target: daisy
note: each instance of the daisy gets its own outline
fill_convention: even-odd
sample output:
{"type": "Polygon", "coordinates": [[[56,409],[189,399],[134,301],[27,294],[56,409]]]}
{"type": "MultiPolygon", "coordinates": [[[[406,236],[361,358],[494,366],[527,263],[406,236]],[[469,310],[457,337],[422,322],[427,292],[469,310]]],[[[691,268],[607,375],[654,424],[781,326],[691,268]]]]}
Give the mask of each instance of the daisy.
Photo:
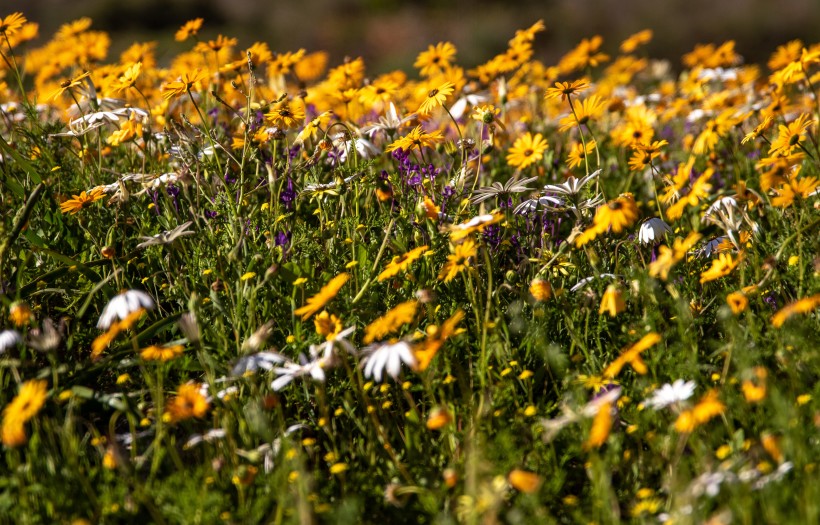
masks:
{"type": "Polygon", "coordinates": [[[321,382],[325,381],[324,365],[328,361],[324,358],[316,359],[312,361],[307,361],[304,355],[300,355],[300,364],[289,361],[285,362],[283,366],[273,368],[273,372],[278,376],[271,384],[271,388],[276,391],[280,391],[298,377],[309,375],[315,380],[321,382]]]}
{"type": "Polygon", "coordinates": [[[169,231],[165,231],[153,236],[142,236],[143,242],[137,245],[137,248],[144,248],[149,246],[170,244],[179,237],[196,234],[195,232],[186,230],[192,225],[192,221],[189,221],[169,231]]]}
{"type": "Polygon", "coordinates": [[[656,410],[687,400],[693,395],[696,385],[694,381],[686,381],[679,379],[670,384],[666,384],[653,392],[652,396],[644,401],[644,404],[656,410]]]}
{"type": "Polygon", "coordinates": [[[284,363],[287,360],[282,356],[274,352],[261,352],[241,357],[232,368],[231,373],[232,376],[242,376],[254,373],[260,369],[271,371],[276,365],[284,363]]]}
{"type": "Polygon", "coordinates": [[[61,212],[73,215],[94,202],[103,198],[104,193],[100,187],[97,187],[88,192],[84,191],[77,195],[73,195],[71,199],[68,199],[60,204],[61,212]]]}
{"type": "Polygon", "coordinates": [[[508,152],[507,159],[508,164],[519,169],[523,169],[542,159],[545,151],[548,146],[547,140],[539,133],[533,136],[531,133],[527,132],[527,134],[518,138],[508,152]]]}
{"type": "Polygon", "coordinates": [[[641,225],[638,235],[638,239],[641,244],[657,244],[666,233],[671,231],[671,229],[662,219],[656,218],[650,218],[641,225]]]}
{"type": "Polygon", "coordinates": [[[377,382],[381,382],[385,371],[395,380],[397,379],[401,370],[401,363],[403,362],[412,368],[417,367],[417,361],[410,344],[405,341],[400,341],[396,342],[384,342],[376,343],[365,348],[363,351],[367,356],[360,365],[364,367],[364,375],[368,378],[372,377],[377,382]]]}
{"type": "Polygon", "coordinates": [[[96,326],[103,330],[107,330],[116,319],[125,320],[129,315],[141,310],[149,310],[154,308],[155,304],[152,298],[144,292],[139,290],[128,290],[119,294],[110,300],[104,309],[96,326]]]}
{"type": "Polygon", "coordinates": [[[305,305],[294,311],[294,315],[300,315],[303,322],[321,309],[334,298],[343,285],[346,283],[350,276],[346,273],[341,273],[333,278],[324,286],[320,290],[317,294],[307,300],[305,305]]]}
{"type": "Polygon", "coordinates": [[[449,95],[453,94],[454,88],[454,84],[446,80],[444,83],[429,91],[425,99],[422,103],[418,110],[418,113],[425,115],[429,114],[433,109],[443,105],[449,95]]]}
{"type": "Polygon", "coordinates": [[[4,353],[8,349],[13,347],[21,342],[21,337],[19,333],[15,330],[3,330],[0,334],[0,354],[4,353]]]}

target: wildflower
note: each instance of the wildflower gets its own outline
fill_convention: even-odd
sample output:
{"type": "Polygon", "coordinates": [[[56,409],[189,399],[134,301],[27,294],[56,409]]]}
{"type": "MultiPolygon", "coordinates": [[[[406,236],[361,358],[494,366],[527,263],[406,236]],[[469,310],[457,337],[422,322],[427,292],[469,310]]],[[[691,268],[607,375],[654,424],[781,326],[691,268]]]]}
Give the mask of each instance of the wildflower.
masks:
{"type": "Polygon", "coordinates": [[[14,302],[9,309],[9,319],[15,326],[20,327],[28,324],[32,321],[33,317],[31,310],[26,303],[20,302],[14,302]]]}
{"type": "Polygon", "coordinates": [[[342,331],[343,326],[340,318],[333,314],[329,314],[327,311],[323,311],[314,318],[314,324],[317,334],[326,338],[326,340],[332,340],[338,333],[342,331]]]}
{"type": "Polygon", "coordinates": [[[163,99],[168,100],[177,96],[186,94],[191,92],[195,87],[199,83],[208,76],[198,68],[194,73],[190,74],[187,72],[184,73],[176,80],[166,83],[163,89],[163,99]]]}
{"type": "Polygon", "coordinates": [[[651,277],[659,277],[663,280],[667,280],[671,268],[678,262],[684,259],[686,255],[703,236],[695,232],[690,232],[684,240],[678,237],[675,240],[672,248],[665,246],[660,246],[658,258],[649,265],[649,272],[651,277]]]}
{"type": "Polygon", "coordinates": [[[753,369],[753,379],[746,379],[742,382],[741,387],[744,397],[748,403],[757,403],[761,401],[765,398],[767,391],[767,383],[766,381],[768,374],[767,370],[763,367],[758,366],[753,369]]]}
{"type": "Polygon", "coordinates": [[[530,294],[539,302],[545,302],[552,296],[552,290],[549,281],[537,278],[530,283],[529,290],[530,294]]]}
{"type": "Polygon", "coordinates": [[[255,373],[259,369],[270,371],[278,364],[284,363],[287,360],[282,356],[274,352],[260,352],[241,357],[235,364],[231,370],[230,376],[239,377],[255,373]]]}
{"type": "Polygon", "coordinates": [[[5,445],[12,447],[24,444],[27,440],[24,425],[40,411],[45,402],[47,395],[47,382],[43,380],[32,380],[26,382],[22,385],[18,394],[3,410],[2,428],[0,430],[0,438],[5,445]]]}
{"type": "Polygon", "coordinates": [[[154,308],[154,302],[150,296],[144,292],[137,290],[127,290],[119,294],[110,300],[104,309],[97,323],[97,327],[104,330],[108,329],[116,319],[125,320],[130,318],[131,315],[142,310],[149,310],[154,308]]]}
{"type": "Polygon", "coordinates": [[[690,398],[693,394],[696,386],[694,381],[685,381],[682,379],[678,379],[671,384],[666,384],[654,391],[651,397],[644,401],[644,404],[656,410],[684,401],[690,398]]]}
{"type": "Polygon", "coordinates": [[[513,177],[505,183],[495,182],[491,185],[476,189],[470,199],[470,203],[474,205],[479,204],[494,197],[498,199],[509,199],[512,194],[525,192],[533,190],[527,184],[537,179],[537,177],[530,177],[520,181],[517,177],[513,177]]]}
{"type": "Polygon", "coordinates": [[[440,42],[434,46],[429,45],[427,50],[420,53],[417,58],[413,66],[420,69],[421,76],[428,76],[440,73],[450,68],[457,52],[456,48],[451,42],[440,42]]]}
{"type": "MultiPolygon", "coordinates": [[[[573,106],[574,112],[560,119],[559,124],[559,131],[563,132],[571,129],[577,126],[589,126],[590,121],[600,118],[603,114],[607,106],[606,100],[597,95],[592,95],[573,106]]],[[[590,152],[595,148],[590,148],[590,152]]]]}
{"type": "Polygon", "coordinates": [[[346,273],[341,273],[333,278],[324,286],[320,290],[317,294],[307,300],[307,304],[294,311],[294,314],[301,315],[301,320],[304,321],[320,310],[335,297],[342,286],[346,283],[350,276],[346,273]]]}
{"type": "Polygon", "coordinates": [[[479,232],[483,232],[486,227],[501,221],[504,217],[501,213],[495,214],[485,214],[474,217],[464,223],[452,226],[450,229],[450,238],[451,242],[458,242],[463,240],[473,233],[479,232]]]}
{"type": "Polygon", "coordinates": [[[492,105],[486,104],[481,104],[473,108],[473,113],[471,114],[471,118],[478,121],[487,126],[491,126],[496,125],[504,131],[505,127],[499,119],[500,109],[492,105]]]}
{"type": "Polygon", "coordinates": [[[735,260],[733,260],[731,254],[721,253],[718,259],[712,261],[712,266],[707,270],[701,273],[700,282],[701,284],[715,280],[728,275],[738,266],[742,258],[742,254],[735,260]]]}
{"type": "Polygon", "coordinates": [[[662,140],[649,143],[636,142],[632,144],[633,154],[629,161],[629,166],[631,171],[639,171],[644,169],[651,164],[653,160],[660,156],[662,147],[669,144],[666,140],[662,140]]]}
{"type": "Polygon", "coordinates": [[[724,412],[726,407],[719,399],[717,391],[713,389],[708,392],[704,396],[693,408],[684,411],[680,413],[674,425],[675,430],[681,433],[692,433],[697,427],[702,425],[714,417],[720,415],[724,412]]]}
{"type": "Polygon", "coordinates": [[[300,355],[300,364],[286,360],[281,367],[274,367],[273,371],[278,377],[271,383],[271,387],[277,392],[292,382],[295,378],[307,375],[309,375],[316,381],[325,382],[324,365],[328,364],[328,358],[323,357],[314,359],[313,361],[307,361],[304,355],[300,355]]]}
{"type": "Polygon", "coordinates": [[[452,416],[446,408],[438,407],[431,411],[426,422],[426,427],[430,430],[439,430],[452,421],[452,416]]]}
{"type": "Polygon", "coordinates": [[[598,448],[604,444],[609,435],[613,422],[612,411],[613,413],[613,403],[605,402],[599,406],[593,420],[591,429],[588,437],[583,446],[584,450],[588,450],[592,448],[598,448]]]}
{"type": "Polygon", "coordinates": [[[772,141],[769,151],[769,156],[786,156],[791,154],[794,149],[798,147],[810,127],[814,124],[814,120],[808,120],[810,115],[807,113],[803,113],[793,121],[787,125],[780,125],[778,129],[779,133],[778,137],[772,141]]]}
{"type": "Polygon", "coordinates": [[[164,346],[152,345],[141,350],[140,355],[143,360],[150,361],[168,361],[180,356],[184,350],[184,345],[176,345],[164,346]]]}
{"type": "Polygon", "coordinates": [[[84,208],[104,197],[104,193],[101,187],[96,187],[88,192],[84,191],[77,195],[73,195],[72,198],[60,203],[61,213],[75,214],[84,208]]]}
{"type": "Polygon", "coordinates": [[[627,349],[623,351],[619,357],[606,367],[603,373],[603,377],[612,379],[617,376],[625,364],[630,364],[637,374],[643,375],[647,373],[647,368],[640,355],[642,353],[662,340],[661,336],[658,333],[652,332],[643,337],[637,342],[627,349]]]}
{"type": "Polygon", "coordinates": [[[602,299],[599,310],[599,314],[608,313],[611,317],[615,317],[619,313],[626,309],[621,290],[616,285],[612,284],[607,287],[602,299]]]}
{"type": "Polygon", "coordinates": [[[15,12],[3,18],[0,18],[0,32],[6,37],[10,37],[17,32],[26,24],[27,20],[21,12],[15,12]]]}
{"type": "Polygon", "coordinates": [[[799,178],[793,175],[776,190],[777,195],[771,201],[773,206],[784,208],[791,206],[797,197],[805,199],[816,192],[820,186],[820,180],[815,177],[804,176],[799,178]]]}
{"type": "Polygon", "coordinates": [[[385,151],[390,152],[398,149],[402,149],[406,152],[415,148],[420,150],[424,147],[434,147],[436,143],[441,142],[445,139],[439,129],[429,133],[423,131],[421,125],[418,125],[409,133],[405,136],[398,139],[390,144],[385,151]]]}
{"type": "Polygon", "coordinates": [[[193,36],[196,36],[204,21],[202,18],[195,18],[197,19],[190,20],[183,24],[180,28],[175,34],[175,41],[182,42],[193,36]]]}
{"type": "Polygon", "coordinates": [[[576,238],[575,242],[578,247],[582,246],[604,232],[611,228],[614,233],[619,233],[626,227],[630,226],[637,219],[638,213],[638,209],[633,197],[631,194],[624,194],[603,206],[599,207],[593,219],[593,225],[576,238]]]}
{"type": "Polygon", "coordinates": [[[518,138],[508,152],[507,159],[508,164],[519,169],[524,169],[534,163],[542,159],[545,151],[548,146],[547,140],[539,133],[533,136],[529,131],[526,134],[518,138]]]}
{"type": "Polygon", "coordinates": [[[368,345],[377,339],[382,339],[391,333],[396,331],[403,325],[412,322],[415,316],[418,305],[417,301],[413,300],[401,303],[387,312],[381,317],[375,320],[366,327],[363,342],[368,345]]]}
{"type": "Polygon", "coordinates": [[[143,248],[155,245],[165,245],[173,243],[176,239],[181,237],[195,234],[194,230],[189,232],[188,228],[194,223],[192,221],[188,221],[171,230],[162,232],[153,236],[143,236],[139,238],[144,241],[137,245],[137,248],[143,248]]]}
{"type": "Polygon", "coordinates": [[[197,384],[189,383],[180,386],[175,397],[168,402],[166,409],[172,423],[192,418],[203,418],[209,409],[209,403],[205,396],[201,393],[201,386],[197,384]]]}
{"type": "Polygon", "coordinates": [[[269,112],[265,113],[265,117],[268,122],[283,129],[295,128],[303,123],[305,116],[304,109],[298,105],[291,105],[290,101],[284,99],[272,105],[269,112]]]}
{"type": "Polygon", "coordinates": [[[546,89],[546,98],[551,99],[555,98],[568,99],[572,95],[588,89],[591,85],[587,79],[581,79],[570,82],[556,82],[554,86],[546,89]]]}
{"type": "Polygon", "coordinates": [[[84,71],[84,72],[72,78],[63,80],[59,85],[59,88],[54,91],[48,96],[46,100],[51,101],[56,99],[60,96],[66,91],[78,86],[82,84],[82,81],[90,76],[90,71],[84,71]]]}
{"type": "Polygon", "coordinates": [[[385,371],[396,381],[401,370],[401,363],[404,363],[412,368],[416,367],[417,361],[413,352],[410,344],[405,341],[399,341],[397,342],[387,342],[375,343],[362,350],[367,355],[360,365],[364,367],[364,375],[368,378],[372,377],[377,382],[381,382],[385,371]]]}
{"type": "Polygon", "coordinates": [[[456,328],[464,317],[464,312],[459,309],[439,327],[432,325],[427,327],[427,338],[423,341],[414,345],[413,350],[414,355],[417,360],[416,370],[420,372],[426,370],[432,360],[445,341],[454,335],[464,331],[456,328]]]}
{"type": "Polygon", "coordinates": [[[519,469],[514,469],[507,475],[507,480],[512,487],[521,492],[529,494],[537,492],[542,483],[542,479],[537,474],[519,469]]]}
{"type": "Polygon", "coordinates": [[[665,234],[671,231],[671,228],[661,219],[654,217],[644,222],[639,229],[638,239],[641,244],[657,244],[665,234]]]}
{"type": "Polygon", "coordinates": [[[19,333],[15,330],[6,329],[6,330],[0,331],[0,355],[4,353],[8,349],[20,343],[22,339],[19,333]]]}
{"type": "Polygon", "coordinates": [[[803,298],[789,304],[780,309],[772,316],[771,321],[773,327],[779,328],[791,317],[796,314],[808,313],[812,311],[820,305],[820,294],[816,294],[812,296],[803,298]]]}
{"type": "Polygon", "coordinates": [[[585,146],[582,142],[577,142],[572,145],[569,153],[567,156],[567,166],[571,169],[577,168],[583,164],[586,158],[596,149],[597,145],[594,139],[589,139],[585,146]]]}
{"type": "Polygon", "coordinates": [[[637,49],[640,46],[650,42],[653,36],[653,31],[646,29],[638,32],[630,36],[621,43],[620,50],[624,53],[631,53],[637,49]]]}
{"type": "Polygon", "coordinates": [[[455,246],[453,253],[447,256],[447,261],[442,268],[437,278],[444,282],[449,282],[465,269],[470,267],[469,259],[477,254],[476,242],[471,239],[467,239],[462,243],[455,246]]]}
{"type": "Polygon", "coordinates": [[[743,312],[747,308],[748,304],[748,299],[743,292],[732,292],[727,295],[726,301],[733,313],[733,314],[737,315],[743,312]]]}
{"type": "Polygon", "coordinates": [[[423,245],[401,255],[393,258],[393,259],[378,276],[378,281],[382,281],[395,276],[404,271],[426,251],[430,248],[426,245],[423,245]]]}
{"type": "Polygon", "coordinates": [[[444,104],[448,96],[452,94],[454,90],[454,84],[446,80],[444,83],[429,91],[425,99],[422,103],[418,110],[419,114],[425,115],[429,114],[434,109],[444,104]]]}

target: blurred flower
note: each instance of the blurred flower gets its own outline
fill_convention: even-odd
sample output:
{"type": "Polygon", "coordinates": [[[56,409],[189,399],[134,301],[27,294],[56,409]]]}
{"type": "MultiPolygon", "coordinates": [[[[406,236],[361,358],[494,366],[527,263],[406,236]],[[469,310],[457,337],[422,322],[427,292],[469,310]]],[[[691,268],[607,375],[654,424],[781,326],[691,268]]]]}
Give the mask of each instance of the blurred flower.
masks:
{"type": "Polygon", "coordinates": [[[168,403],[166,409],[170,417],[171,422],[176,423],[180,421],[192,418],[203,418],[207,412],[210,406],[208,401],[200,391],[200,385],[192,383],[180,385],[176,395],[168,403]]]}
{"type": "Polygon", "coordinates": [[[365,334],[363,340],[364,344],[369,344],[378,339],[382,339],[386,336],[396,331],[402,326],[413,321],[418,307],[418,302],[414,300],[410,300],[399,304],[369,324],[365,329],[365,334]]]}
{"type": "Polygon", "coordinates": [[[197,18],[188,21],[180,27],[180,28],[175,34],[175,40],[179,42],[185,41],[192,36],[196,36],[203,23],[203,18],[197,18]]]}
{"type": "Polygon", "coordinates": [[[377,279],[379,282],[395,276],[404,271],[425,252],[430,248],[426,245],[424,245],[413,249],[399,256],[395,256],[392,260],[379,275],[377,279]]]}
{"type": "Polygon", "coordinates": [[[162,232],[153,236],[141,236],[140,238],[144,241],[137,245],[137,248],[144,248],[149,246],[170,244],[177,239],[181,237],[195,234],[194,230],[189,232],[188,228],[194,223],[192,221],[188,221],[171,230],[162,232]]]}
{"type": "Polygon", "coordinates": [[[713,389],[704,395],[698,403],[692,408],[684,411],[680,413],[674,425],[675,430],[681,433],[691,433],[699,426],[707,422],[714,417],[722,414],[725,410],[725,405],[720,401],[717,391],[713,389]]]}
{"type": "Polygon", "coordinates": [[[6,350],[13,347],[21,342],[21,337],[19,333],[15,330],[7,329],[0,332],[0,354],[5,353],[6,350]]]}
{"type": "Polygon", "coordinates": [[[141,349],[140,356],[143,360],[150,361],[161,361],[165,362],[180,356],[184,350],[184,345],[174,345],[166,346],[152,345],[141,349]]]}
{"type": "Polygon", "coordinates": [[[457,52],[456,46],[449,42],[440,42],[434,46],[429,45],[427,50],[420,53],[417,58],[413,66],[420,69],[421,76],[428,76],[440,73],[450,68],[457,52]]]}
{"type": "Polygon", "coordinates": [[[743,292],[732,292],[727,295],[726,301],[733,313],[733,314],[737,315],[743,312],[747,308],[749,300],[743,292]]]}
{"type": "Polygon", "coordinates": [[[701,273],[700,282],[702,284],[715,280],[728,275],[736,268],[742,259],[742,254],[737,259],[733,260],[731,254],[721,253],[718,259],[713,260],[710,268],[701,273]]]}
{"type": "Polygon", "coordinates": [[[321,309],[336,296],[341,287],[346,283],[350,276],[346,273],[341,273],[333,278],[324,286],[320,290],[317,294],[307,300],[305,305],[294,311],[294,315],[300,315],[303,322],[321,309]]]}
{"type": "Polygon", "coordinates": [[[207,77],[207,74],[198,69],[190,74],[186,71],[176,80],[166,83],[163,88],[163,99],[168,100],[177,96],[189,93],[203,80],[207,77]]]}
{"type": "Polygon", "coordinates": [[[446,408],[442,407],[437,407],[430,412],[426,422],[426,428],[430,430],[439,430],[452,421],[452,416],[446,408]]]}
{"type": "Polygon", "coordinates": [[[14,302],[9,309],[9,319],[15,326],[20,327],[27,325],[33,320],[33,315],[31,310],[25,302],[14,302]]]}
{"type": "Polygon", "coordinates": [[[470,199],[470,203],[474,205],[481,203],[492,198],[499,198],[505,200],[512,196],[513,194],[526,192],[533,190],[527,184],[538,179],[535,177],[530,177],[520,181],[515,175],[505,183],[495,182],[491,185],[476,189],[470,199]]]}
{"type": "Polygon", "coordinates": [[[600,405],[596,414],[593,420],[589,435],[583,446],[584,451],[593,448],[598,448],[604,444],[609,435],[613,421],[612,413],[613,407],[612,403],[605,402],[600,405]]]}
{"type": "Polygon", "coordinates": [[[396,342],[385,342],[375,343],[363,349],[363,354],[366,356],[360,365],[364,367],[364,375],[368,378],[372,377],[377,382],[381,382],[385,371],[396,381],[401,370],[401,362],[412,368],[416,367],[417,361],[409,343],[405,341],[398,341],[396,342]]]}
{"type": "Polygon", "coordinates": [[[536,492],[542,483],[542,479],[537,474],[519,469],[514,469],[508,474],[507,479],[511,486],[520,492],[531,494],[536,492]]]}
{"type": "Polygon", "coordinates": [[[545,302],[552,296],[552,290],[549,281],[537,278],[530,283],[529,290],[530,294],[539,302],[545,302]]]}
{"type": "Polygon", "coordinates": [[[237,361],[231,370],[231,376],[238,377],[247,375],[255,372],[260,369],[271,371],[277,365],[285,362],[286,358],[274,352],[261,352],[241,357],[237,361]]]}
{"type": "Polygon", "coordinates": [[[97,323],[97,327],[104,330],[108,329],[116,319],[124,320],[128,318],[131,314],[141,310],[150,310],[154,308],[154,302],[148,294],[139,290],[127,290],[119,294],[111,299],[104,309],[97,323]]]}
{"type": "Polygon", "coordinates": [[[678,379],[671,384],[666,384],[653,392],[652,396],[644,401],[644,404],[656,410],[687,400],[693,395],[696,385],[694,381],[685,381],[682,379],[678,379]]]}
{"type": "Polygon", "coordinates": [[[625,310],[626,306],[622,296],[622,292],[617,285],[611,284],[607,288],[602,298],[599,310],[599,314],[608,313],[611,317],[615,317],[619,313],[625,310]]]}
{"type": "Polygon", "coordinates": [[[640,354],[661,341],[662,337],[658,333],[650,332],[630,347],[622,352],[620,356],[604,369],[603,376],[606,378],[615,378],[626,364],[630,364],[637,374],[643,375],[647,373],[647,368],[640,355],[640,354]]]}
{"type": "Polygon", "coordinates": [[[0,437],[4,445],[11,447],[20,446],[28,440],[24,430],[24,425],[40,411],[45,402],[47,395],[47,382],[43,380],[31,380],[26,382],[21,386],[18,394],[3,410],[2,428],[0,428],[0,437]]]}
{"type": "Polygon", "coordinates": [[[808,313],[812,311],[820,305],[820,294],[816,294],[812,296],[800,299],[785,306],[774,314],[771,319],[772,326],[779,329],[789,318],[796,314],[808,313]]]}

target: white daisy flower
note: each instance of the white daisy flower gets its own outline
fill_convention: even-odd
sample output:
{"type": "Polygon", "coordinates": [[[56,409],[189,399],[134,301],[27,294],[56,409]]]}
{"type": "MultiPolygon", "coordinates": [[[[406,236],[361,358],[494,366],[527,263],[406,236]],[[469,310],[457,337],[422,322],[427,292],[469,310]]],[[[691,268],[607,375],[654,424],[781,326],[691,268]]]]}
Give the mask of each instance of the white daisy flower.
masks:
{"type": "Polygon", "coordinates": [[[638,239],[641,244],[657,244],[666,233],[671,231],[671,228],[660,218],[653,217],[644,222],[639,229],[638,239]]]}
{"type": "Polygon", "coordinates": [[[365,377],[372,377],[377,382],[381,382],[385,370],[394,380],[397,379],[401,369],[401,363],[403,362],[412,368],[416,366],[417,362],[412,350],[411,345],[405,341],[399,341],[394,343],[384,342],[380,343],[376,343],[367,347],[363,351],[369,355],[362,362],[365,377]]]}
{"type": "Polygon", "coordinates": [[[274,352],[261,352],[241,357],[234,366],[231,371],[231,376],[242,376],[249,373],[253,373],[260,369],[270,371],[274,369],[275,365],[281,364],[287,361],[284,357],[274,352]]]}
{"type": "Polygon", "coordinates": [[[686,381],[679,379],[670,384],[666,384],[654,391],[653,395],[643,402],[644,404],[656,410],[687,400],[693,395],[696,385],[694,381],[686,381]]]}
{"type": "Polygon", "coordinates": [[[138,290],[128,290],[119,294],[110,300],[104,309],[98,321],[97,327],[103,330],[107,330],[116,319],[123,320],[131,314],[140,309],[150,310],[154,308],[155,304],[152,298],[145,292],[138,290]]]}
{"type": "Polygon", "coordinates": [[[0,333],[0,354],[4,353],[8,349],[12,347],[21,342],[21,336],[17,331],[13,330],[5,330],[0,333]]]}
{"type": "Polygon", "coordinates": [[[321,382],[325,382],[325,375],[323,365],[326,360],[323,358],[308,362],[302,354],[300,357],[301,364],[288,361],[281,367],[277,367],[273,368],[273,372],[279,376],[271,383],[271,387],[276,391],[281,390],[297,377],[309,375],[315,380],[321,382]]]}

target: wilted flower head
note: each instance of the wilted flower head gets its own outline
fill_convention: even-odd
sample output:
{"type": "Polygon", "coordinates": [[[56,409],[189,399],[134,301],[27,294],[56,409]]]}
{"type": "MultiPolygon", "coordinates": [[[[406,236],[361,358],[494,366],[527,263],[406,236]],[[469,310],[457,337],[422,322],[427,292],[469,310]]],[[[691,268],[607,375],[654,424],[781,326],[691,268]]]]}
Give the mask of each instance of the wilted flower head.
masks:
{"type": "Polygon", "coordinates": [[[153,309],[155,305],[153,299],[145,292],[138,290],[127,290],[119,294],[110,300],[104,309],[97,324],[99,329],[107,330],[116,319],[125,320],[131,314],[141,309],[148,310],[153,309]]]}

